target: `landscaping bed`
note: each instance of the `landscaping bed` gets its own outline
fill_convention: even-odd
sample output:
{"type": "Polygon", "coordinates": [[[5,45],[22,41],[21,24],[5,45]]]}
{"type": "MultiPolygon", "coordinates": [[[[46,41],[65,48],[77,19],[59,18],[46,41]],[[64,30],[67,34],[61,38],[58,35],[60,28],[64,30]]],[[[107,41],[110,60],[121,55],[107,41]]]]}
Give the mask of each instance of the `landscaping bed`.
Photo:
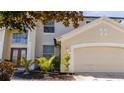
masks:
{"type": "Polygon", "coordinates": [[[32,72],[29,73],[31,74],[26,74],[22,73],[24,72],[16,73],[14,75],[13,81],[15,79],[16,80],[20,80],[18,79],[23,80],[40,80],[43,81],[41,80],[54,81],[71,81],[75,80],[73,76],[74,75],[62,73],[58,73],[52,72],[46,75],[45,73],[41,72],[32,71],[32,72]]]}

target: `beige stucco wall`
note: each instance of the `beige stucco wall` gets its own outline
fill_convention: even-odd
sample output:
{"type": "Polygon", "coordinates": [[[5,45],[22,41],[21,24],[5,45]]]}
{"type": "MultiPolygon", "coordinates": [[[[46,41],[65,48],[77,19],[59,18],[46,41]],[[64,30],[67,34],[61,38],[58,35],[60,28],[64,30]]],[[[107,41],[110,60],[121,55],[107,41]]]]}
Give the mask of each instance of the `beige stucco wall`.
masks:
{"type": "MultiPolygon", "coordinates": [[[[110,25],[103,22],[102,22],[97,25],[89,29],[88,29],[85,31],[77,35],[75,35],[72,37],[66,40],[61,41],[61,60],[62,64],[64,60],[63,61],[63,57],[68,49],[69,49],[69,52],[71,47],[73,45],[74,45],[82,43],[103,43],[101,42],[106,43],[104,42],[113,43],[124,43],[124,32],[121,32],[124,30],[120,31],[119,31],[118,27],[114,26],[115,25],[110,25]],[[106,30],[107,35],[102,35],[101,28],[105,28],[106,30]]],[[[61,65],[61,71],[63,72],[64,70],[63,65],[61,65]]],[[[81,30],[80,28],[79,30],[81,30]]]]}
{"type": "Polygon", "coordinates": [[[11,38],[10,40],[11,36],[11,32],[7,31],[5,31],[5,38],[4,36],[5,39],[4,41],[4,45],[3,49],[4,47],[3,54],[3,59],[8,59],[9,60],[10,59],[10,55],[11,49],[10,50],[11,42],[11,38]]]}
{"type": "Polygon", "coordinates": [[[74,49],[74,72],[124,72],[124,48],[116,47],[109,47],[111,46],[107,47],[102,46],[94,47],[96,46],[91,46],[89,47],[83,47],[74,49]]]}
{"type": "MultiPolygon", "coordinates": [[[[74,29],[72,25],[70,27],[66,27],[61,23],[56,23],[56,21],[54,26],[55,28],[55,33],[44,33],[44,27],[42,23],[39,23],[36,28],[36,46],[35,51],[36,49],[35,56],[38,57],[43,55],[43,45],[54,45],[54,38],[58,37],[71,31],[74,29]]],[[[58,47],[55,47],[55,53],[58,57],[59,54],[59,50],[58,47]]]]}
{"type": "Polygon", "coordinates": [[[42,44],[43,40],[42,42],[43,38],[43,25],[39,23],[36,28],[36,40],[35,53],[35,57],[41,56],[42,54],[42,44]]]}
{"type": "MultiPolygon", "coordinates": [[[[44,27],[42,23],[40,22],[39,22],[36,28],[36,44],[35,53],[35,57],[42,56],[43,54],[43,45],[54,45],[54,40],[53,39],[61,36],[65,34],[70,32],[75,29],[71,23],[69,27],[65,27],[61,22],[57,23],[56,21],[54,27],[55,25],[55,33],[46,33],[42,32],[44,31],[44,28],[42,27],[44,27]]],[[[84,21],[82,22],[80,22],[80,26],[82,26],[86,25],[86,21],[91,21],[91,22],[95,20],[95,19],[99,19],[97,18],[84,18],[84,21]]],[[[56,48],[58,49],[55,48],[55,54],[58,55],[59,55],[58,50],[60,49],[56,48]]],[[[122,18],[118,19],[113,19],[118,22],[121,20],[121,19],[122,18]]]]}

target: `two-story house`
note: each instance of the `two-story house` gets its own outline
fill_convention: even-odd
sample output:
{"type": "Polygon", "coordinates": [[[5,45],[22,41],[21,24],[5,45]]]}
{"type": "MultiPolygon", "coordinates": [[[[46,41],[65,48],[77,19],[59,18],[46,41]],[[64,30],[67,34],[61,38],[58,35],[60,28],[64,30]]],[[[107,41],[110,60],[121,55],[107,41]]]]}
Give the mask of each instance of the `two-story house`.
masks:
{"type": "MultiPolygon", "coordinates": [[[[123,18],[115,17],[113,17],[110,19],[106,17],[98,18],[100,17],[91,17],[86,16],[83,22],[81,22],[79,27],[75,29],[71,24],[69,27],[65,27],[61,22],[58,23],[54,21],[51,21],[45,24],[39,23],[34,30],[30,31],[26,33],[19,33],[19,32],[15,30],[11,31],[7,31],[2,29],[0,32],[0,59],[3,60],[10,60],[14,62],[19,66],[19,63],[18,63],[22,56],[27,57],[27,59],[33,59],[40,56],[49,57],[53,54],[58,55],[56,56],[61,56],[61,62],[63,61],[63,57],[67,50],[70,52],[71,59],[70,62],[70,72],[94,71],[120,71],[120,70],[124,71],[124,68],[121,67],[124,66],[124,58],[121,56],[124,56],[124,49],[122,50],[121,50],[123,46],[124,42],[124,33],[122,33],[124,30],[124,26],[123,27],[120,23],[123,18]],[[59,42],[60,46],[57,46],[59,42]],[[120,57],[115,57],[115,56],[119,56],[120,57]],[[118,61],[118,64],[115,62],[118,61]],[[107,69],[107,65],[108,63],[108,67],[107,69]],[[122,32],[119,31],[123,30],[122,32]]],[[[62,63],[61,67],[61,71],[64,72],[63,65],[62,63]]]]}

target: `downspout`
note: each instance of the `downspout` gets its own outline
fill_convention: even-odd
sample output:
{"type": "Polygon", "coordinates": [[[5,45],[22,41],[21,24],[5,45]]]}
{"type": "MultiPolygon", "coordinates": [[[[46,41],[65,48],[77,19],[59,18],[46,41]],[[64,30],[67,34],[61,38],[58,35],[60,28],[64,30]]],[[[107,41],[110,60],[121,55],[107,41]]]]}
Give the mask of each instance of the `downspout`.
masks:
{"type": "Polygon", "coordinates": [[[54,43],[55,47],[58,47],[59,49],[59,58],[61,58],[61,44],[56,40],[58,39],[54,38],[54,43]]]}

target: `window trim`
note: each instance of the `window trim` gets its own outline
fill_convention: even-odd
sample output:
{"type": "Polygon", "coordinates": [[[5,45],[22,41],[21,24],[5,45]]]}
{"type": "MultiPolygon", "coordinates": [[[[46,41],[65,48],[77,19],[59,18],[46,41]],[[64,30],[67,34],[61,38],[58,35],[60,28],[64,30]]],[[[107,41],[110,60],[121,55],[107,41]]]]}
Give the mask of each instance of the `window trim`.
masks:
{"type": "Polygon", "coordinates": [[[12,37],[11,41],[12,39],[12,44],[27,44],[28,42],[28,34],[26,33],[14,33],[13,32],[12,37]],[[14,34],[26,34],[27,36],[26,42],[14,42],[14,34]]]}
{"type": "Polygon", "coordinates": [[[45,33],[44,31],[43,35],[55,35],[55,33],[45,33]]]}
{"type": "Polygon", "coordinates": [[[49,25],[45,24],[43,26],[43,33],[48,34],[55,34],[55,21],[53,21],[53,25],[49,25]],[[52,32],[44,32],[44,28],[47,27],[53,27],[54,29],[54,31],[52,32]]]}
{"type": "Polygon", "coordinates": [[[54,56],[55,52],[55,46],[53,45],[49,45],[45,44],[47,45],[43,45],[43,52],[42,56],[45,57],[44,54],[51,54],[52,55],[53,54],[54,56]],[[44,53],[44,46],[53,46],[53,53],[44,53]]]}

